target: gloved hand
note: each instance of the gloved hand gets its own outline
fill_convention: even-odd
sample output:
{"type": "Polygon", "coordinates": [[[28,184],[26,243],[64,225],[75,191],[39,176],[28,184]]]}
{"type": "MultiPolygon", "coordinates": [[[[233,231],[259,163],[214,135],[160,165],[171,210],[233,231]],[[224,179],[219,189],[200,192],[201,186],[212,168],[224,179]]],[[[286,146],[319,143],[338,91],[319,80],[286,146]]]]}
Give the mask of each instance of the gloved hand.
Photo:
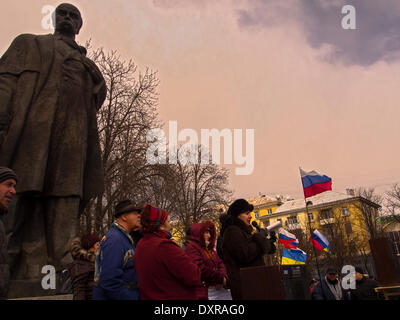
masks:
{"type": "Polygon", "coordinates": [[[266,238],[268,235],[267,231],[263,228],[261,228],[259,232],[259,234],[266,238]]]}
{"type": "Polygon", "coordinates": [[[274,254],[276,251],[276,247],[273,242],[270,242],[270,247],[271,245],[270,252],[269,250],[268,254],[274,254]]]}

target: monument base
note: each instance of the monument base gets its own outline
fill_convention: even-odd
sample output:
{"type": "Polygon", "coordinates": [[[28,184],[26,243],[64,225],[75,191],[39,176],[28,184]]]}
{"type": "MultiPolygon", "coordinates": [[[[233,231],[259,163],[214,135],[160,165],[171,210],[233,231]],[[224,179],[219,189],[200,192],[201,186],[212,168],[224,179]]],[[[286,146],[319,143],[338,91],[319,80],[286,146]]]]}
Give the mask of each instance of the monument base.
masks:
{"type": "Polygon", "coordinates": [[[56,295],[56,290],[43,290],[41,283],[42,279],[22,280],[12,280],[11,279],[7,297],[9,299],[25,298],[32,297],[36,297],[51,296],[56,295]]]}

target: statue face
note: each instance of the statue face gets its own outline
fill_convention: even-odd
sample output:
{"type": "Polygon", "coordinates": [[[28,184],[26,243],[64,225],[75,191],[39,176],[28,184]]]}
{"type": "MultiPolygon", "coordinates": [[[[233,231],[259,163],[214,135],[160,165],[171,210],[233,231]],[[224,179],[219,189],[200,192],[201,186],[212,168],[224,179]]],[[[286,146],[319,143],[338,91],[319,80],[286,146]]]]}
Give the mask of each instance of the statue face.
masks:
{"type": "Polygon", "coordinates": [[[75,6],[68,4],[61,4],[56,8],[55,13],[56,24],[55,25],[55,29],[61,33],[69,35],[74,35],[78,34],[80,29],[82,25],[82,20],[81,15],[79,11],[75,6]]]}

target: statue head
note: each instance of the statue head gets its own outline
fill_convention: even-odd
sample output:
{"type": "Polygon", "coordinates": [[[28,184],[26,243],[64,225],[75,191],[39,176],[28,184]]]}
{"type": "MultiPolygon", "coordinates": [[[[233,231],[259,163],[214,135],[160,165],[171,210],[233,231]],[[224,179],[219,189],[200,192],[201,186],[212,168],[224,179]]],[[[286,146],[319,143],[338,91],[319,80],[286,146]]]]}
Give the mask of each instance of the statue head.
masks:
{"type": "Polygon", "coordinates": [[[83,24],[83,22],[80,11],[73,4],[63,3],[56,7],[53,17],[53,21],[55,28],[56,32],[64,35],[69,36],[74,38],[79,32],[83,24]]]}

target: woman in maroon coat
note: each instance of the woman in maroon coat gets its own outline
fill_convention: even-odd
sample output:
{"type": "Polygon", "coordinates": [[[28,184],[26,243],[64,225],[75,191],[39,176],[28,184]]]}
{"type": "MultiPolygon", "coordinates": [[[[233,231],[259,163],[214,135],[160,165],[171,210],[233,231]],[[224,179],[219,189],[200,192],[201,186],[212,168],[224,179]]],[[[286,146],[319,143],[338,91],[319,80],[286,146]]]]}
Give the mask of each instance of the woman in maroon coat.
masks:
{"type": "Polygon", "coordinates": [[[200,300],[208,300],[208,288],[211,286],[222,286],[226,287],[226,270],[222,261],[219,257],[215,249],[216,235],[216,229],[214,223],[208,220],[207,222],[194,224],[191,227],[189,233],[189,239],[190,241],[186,248],[186,252],[198,266],[201,271],[201,275],[202,285],[197,288],[197,293],[200,300]]]}
{"type": "Polygon", "coordinates": [[[197,300],[196,287],[200,285],[200,270],[197,266],[185,252],[173,241],[167,238],[170,230],[170,216],[164,211],[146,204],[141,216],[142,231],[144,235],[137,245],[134,257],[134,267],[137,272],[141,300],[197,300]]]}

